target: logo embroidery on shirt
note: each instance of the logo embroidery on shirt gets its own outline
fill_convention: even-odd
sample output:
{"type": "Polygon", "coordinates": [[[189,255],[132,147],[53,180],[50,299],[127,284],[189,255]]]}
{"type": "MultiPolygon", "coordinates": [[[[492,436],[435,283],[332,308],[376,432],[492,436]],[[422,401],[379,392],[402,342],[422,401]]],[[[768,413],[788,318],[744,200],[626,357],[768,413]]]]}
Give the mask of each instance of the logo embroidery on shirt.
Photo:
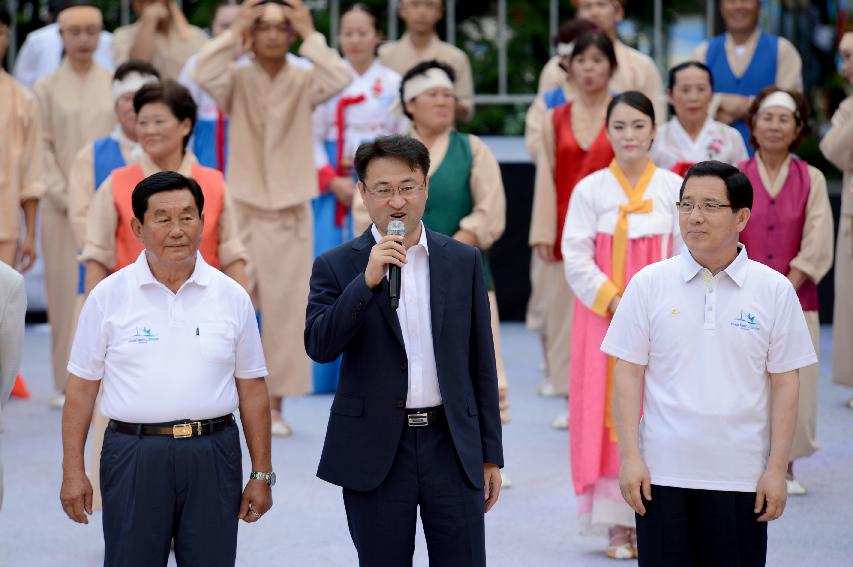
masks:
{"type": "Polygon", "coordinates": [[[676,315],[680,314],[680,311],[677,309],[672,309],[671,311],[671,315],[676,315]]]}
{"type": "Polygon", "coordinates": [[[749,312],[741,311],[739,317],[734,319],[731,323],[732,326],[746,330],[758,331],[760,328],[755,315],[749,312]]]}
{"type": "Polygon", "coordinates": [[[128,343],[137,343],[146,344],[152,342],[159,341],[159,337],[150,330],[152,329],[146,327],[142,327],[140,332],[140,327],[135,327],[135,333],[129,338],[128,343]]]}

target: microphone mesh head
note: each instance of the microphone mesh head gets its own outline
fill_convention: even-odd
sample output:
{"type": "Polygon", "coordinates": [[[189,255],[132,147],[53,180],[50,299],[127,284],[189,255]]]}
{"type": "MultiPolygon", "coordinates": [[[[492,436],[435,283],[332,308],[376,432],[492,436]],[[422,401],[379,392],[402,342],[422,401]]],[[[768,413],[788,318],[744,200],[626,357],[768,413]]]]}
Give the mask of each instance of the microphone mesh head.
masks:
{"type": "Polygon", "coordinates": [[[405,236],[406,232],[404,222],[400,220],[392,220],[389,221],[386,233],[389,235],[405,236]]]}

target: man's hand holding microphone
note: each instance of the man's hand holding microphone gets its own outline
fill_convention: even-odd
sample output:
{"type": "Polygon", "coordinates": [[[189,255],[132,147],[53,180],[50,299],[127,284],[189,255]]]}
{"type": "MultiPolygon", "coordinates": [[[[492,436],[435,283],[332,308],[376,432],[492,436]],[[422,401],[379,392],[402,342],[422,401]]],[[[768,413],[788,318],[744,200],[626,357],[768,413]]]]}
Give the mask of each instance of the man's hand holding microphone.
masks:
{"type": "MultiPolygon", "coordinates": [[[[372,248],[367,266],[365,270],[365,281],[368,287],[372,289],[379,285],[387,270],[394,266],[401,269],[406,263],[406,249],[403,243],[405,230],[402,222],[391,220],[388,226],[387,234],[372,248]]],[[[399,299],[399,272],[396,285],[397,297],[399,299]]]]}

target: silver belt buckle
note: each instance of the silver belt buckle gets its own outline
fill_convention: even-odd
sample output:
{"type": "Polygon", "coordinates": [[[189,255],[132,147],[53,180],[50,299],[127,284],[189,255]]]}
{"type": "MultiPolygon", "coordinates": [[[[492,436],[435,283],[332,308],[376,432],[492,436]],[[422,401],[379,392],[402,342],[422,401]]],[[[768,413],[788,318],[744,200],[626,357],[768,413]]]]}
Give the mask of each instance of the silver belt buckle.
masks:
{"type": "Polygon", "coordinates": [[[418,413],[412,413],[407,415],[408,426],[413,427],[423,427],[429,425],[428,414],[424,412],[418,413]]]}

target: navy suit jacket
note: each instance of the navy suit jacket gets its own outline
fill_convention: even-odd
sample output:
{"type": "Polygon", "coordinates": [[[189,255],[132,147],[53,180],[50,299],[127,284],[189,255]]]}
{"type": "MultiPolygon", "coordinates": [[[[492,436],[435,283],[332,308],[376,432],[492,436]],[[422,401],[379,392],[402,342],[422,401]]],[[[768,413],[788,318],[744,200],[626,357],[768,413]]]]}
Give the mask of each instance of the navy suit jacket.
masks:
{"type": "MultiPolygon", "coordinates": [[[[389,302],[386,277],[374,290],[366,285],[364,274],[375,239],[369,229],[359,237],[325,253],[314,261],[304,336],[306,351],[316,362],[330,362],[343,355],[338,387],[331,408],[326,437],[317,475],[324,480],[351,490],[368,491],[380,486],[391,468],[405,424],[408,383],[407,357],[397,315],[389,302]]],[[[437,372],[444,408],[456,452],[471,483],[478,488],[483,486],[483,463],[503,464],[496,366],[490,322],[490,311],[479,250],[427,229],[432,331],[437,372]]]]}

